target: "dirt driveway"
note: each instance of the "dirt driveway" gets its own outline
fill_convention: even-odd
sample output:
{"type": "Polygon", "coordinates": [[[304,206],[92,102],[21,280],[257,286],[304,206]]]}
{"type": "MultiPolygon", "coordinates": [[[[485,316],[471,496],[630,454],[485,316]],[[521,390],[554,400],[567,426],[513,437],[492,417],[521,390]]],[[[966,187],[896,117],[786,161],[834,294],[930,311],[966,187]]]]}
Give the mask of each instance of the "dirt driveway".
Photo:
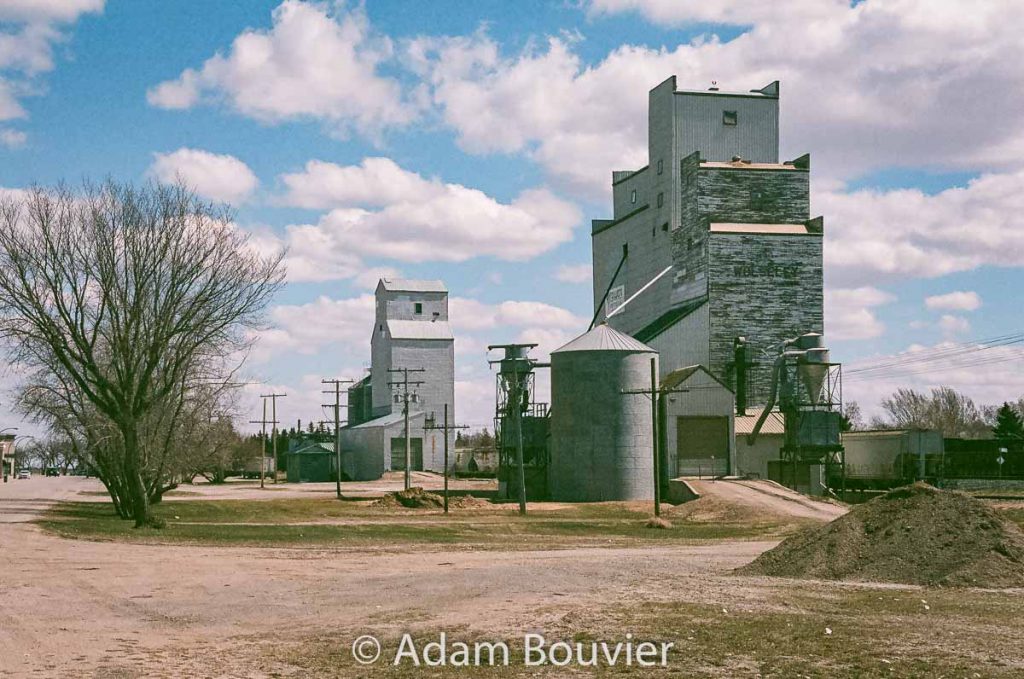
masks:
{"type": "Polygon", "coordinates": [[[688,483],[703,496],[710,496],[737,506],[745,506],[772,514],[825,521],[829,521],[845,514],[848,510],[842,505],[823,500],[809,498],[772,481],[762,480],[701,480],[687,479],[688,483]]]}
{"type": "Polygon", "coordinates": [[[712,603],[736,601],[736,580],[721,574],[750,560],[773,543],[752,542],[642,549],[585,549],[527,552],[429,552],[377,554],[325,549],[295,549],[157,546],[61,539],[41,532],[30,520],[58,498],[82,499],[80,492],[100,490],[94,481],[73,478],[35,479],[0,485],[0,570],[4,589],[0,597],[0,676],[270,676],[295,673],[293,668],[273,662],[273,646],[315,635],[336,636],[340,650],[357,635],[421,626],[463,629],[493,636],[526,628],[541,628],[560,617],[557,604],[563,601],[595,610],[639,597],[664,598],[682,590],[712,603]]]}

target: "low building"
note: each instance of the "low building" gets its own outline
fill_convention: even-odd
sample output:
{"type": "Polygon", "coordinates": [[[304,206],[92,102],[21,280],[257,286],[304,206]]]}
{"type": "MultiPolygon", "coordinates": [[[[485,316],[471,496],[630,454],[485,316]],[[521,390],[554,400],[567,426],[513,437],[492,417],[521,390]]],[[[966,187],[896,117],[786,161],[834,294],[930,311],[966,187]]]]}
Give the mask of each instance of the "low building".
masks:
{"type": "Polygon", "coordinates": [[[781,456],[780,452],[784,442],[785,426],[782,414],[776,411],[770,413],[756,439],[753,443],[748,442],[748,437],[753,431],[762,410],[756,408],[747,410],[748,414],[741,416],[737,415],[734,419],[736,462],[734,475],[765,479],[769,478],[769,461],[778,461],[781,456]]]}
{"type": "Polygon", "coordinates": [[[702,366],[695,365],[671,371],[662,381],[661,386],[665,392],[661,400],[661,428],[663,484],[665,479],[683,476],[722,476],[730,474],[735,467],[736,442],[733,433],[734,396],[731,390],[702,366]]]}
{"type": "Polygon", "coordinates": [[[293,483],[334,481],[336,477],[336,456],[333,442],[323,442],[309,441],[287,453],[287,481],[293,483]]]}
{"type": "MultiPolygon", "coordinates": [[[[399,412],[342,429],[342,469],[348,478],[355,481],[376,480],[386,471],[403,471],[405,467],[404,415],[399,412]]],[[[411,411],[409,416],[411,471],[444,471],[444,435],[441,430],[425,429],[425,412],[411,411]]],[[[455,455],[453,446],[450,451],[450,464],[454,462],[455,455]]]]}

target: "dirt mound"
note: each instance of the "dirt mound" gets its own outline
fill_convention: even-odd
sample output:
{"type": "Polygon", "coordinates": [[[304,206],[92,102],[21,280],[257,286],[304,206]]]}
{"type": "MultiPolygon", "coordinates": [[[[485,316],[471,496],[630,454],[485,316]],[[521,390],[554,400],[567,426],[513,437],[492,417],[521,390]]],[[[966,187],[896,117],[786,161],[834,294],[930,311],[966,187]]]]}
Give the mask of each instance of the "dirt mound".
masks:
{"type": "Polygon", "coordinates": [[[826,525],[808,529],[791,537],[736,572],[742,574],[841,580],[876,581],[929,585],[996,587],[1024,587],[1024,533],[983,502],[963,493],[936,489],[926,484],[920,483],[897,489],[854,508],[847,514],[826,525]]]}
{"type": "Polygon", "coordinates": [[[400,507],[409,508],[442,508],[444,503],[442,496],[426,491],[421,487],[414,487],[410,489],[389,493],[374,502],[374,506],[394,508],[400,507]]]}
{"type": "Polygon", "coordinates": [[[484,508],[494,506],[491,502],[485,499],[469,495],[462,495],[458,496],[449,496],[449,508],[469,509],[476,508],[484,508]]]}
{"type": "Polygon", "coordinates": [[[786,518],[766,508],[761,508],[729,502],[719,497],[707,495],[673,507],[668,507],[663,511],[670,519],[700,524],[755,524],[781,522],[786,518]]]}

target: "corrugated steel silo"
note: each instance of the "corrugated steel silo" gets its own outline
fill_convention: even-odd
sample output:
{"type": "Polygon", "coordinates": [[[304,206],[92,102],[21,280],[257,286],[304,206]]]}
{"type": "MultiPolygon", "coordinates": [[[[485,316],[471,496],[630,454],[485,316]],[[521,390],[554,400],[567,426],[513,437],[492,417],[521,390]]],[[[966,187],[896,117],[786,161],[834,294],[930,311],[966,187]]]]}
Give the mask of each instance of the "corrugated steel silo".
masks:
{"type": "Polygon", "coordinates": [[[597,501],[653,499],[652,418],[650,398],[642,394],[622,394],[627,390],[649,389],[651,385],[651,361],[658,353],[644,344],[603,324],[551,353],[551,444],[548,483],[551,499],[557,501],[597,501]]]}

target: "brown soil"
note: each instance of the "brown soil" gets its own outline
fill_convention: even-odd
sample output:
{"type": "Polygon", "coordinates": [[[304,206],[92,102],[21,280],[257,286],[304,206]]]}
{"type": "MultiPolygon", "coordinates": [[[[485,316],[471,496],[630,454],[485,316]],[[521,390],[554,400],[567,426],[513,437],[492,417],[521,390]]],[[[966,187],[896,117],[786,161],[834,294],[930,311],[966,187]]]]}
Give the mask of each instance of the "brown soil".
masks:
{"type": "Polygon", "coordinates": [[[486,508],[495,506],[491,502],[485,499],[467,495],[454,496],[449,498],[449,504],[450,508],[486,508]]]}
{"type": "MultiPolygon", "coordinates": [[[[426,491],[421,487],[413,487],[409,489],[388,493],[372,503],[372,506],[388,508],[430,509],[444,508],[444,499],[442,494],[426,491]]],[[[481,498],[468,495],[449,496],[449,507],[456,509],[482,508],[493,507],[493,503],[481,498]]]]}
{"type": "Polygon", "coordinates": [[[672,528],[672,523],[665,519],[660,517],[651,517],[646,521],[645,526],[646,528],[663,529],[668,529],[672,528]]]}
{"type": "Polygon", "coordinates": [[[745,575],[763,575],[838,580],[876,581],[928,585],[991,587],[1024,587],[1024,532],[998,515],[990,506],[964,493],[936,489],[926,484],[920,483],[897,489],[854,508],[846,515],[828,524],[808,529],[790,538],[736,572],[745,575]]]}
{"type": "Polygon", "coordinates": [[[443,496],[426,491],[421,487],[413,487],[406,490],[398,491],[387,494],[373,503],[374,506],[378,506],[391,508],[396,507],[403,507],[412,509],[423,508],[436,508],[443,507],[443,496]]]}

